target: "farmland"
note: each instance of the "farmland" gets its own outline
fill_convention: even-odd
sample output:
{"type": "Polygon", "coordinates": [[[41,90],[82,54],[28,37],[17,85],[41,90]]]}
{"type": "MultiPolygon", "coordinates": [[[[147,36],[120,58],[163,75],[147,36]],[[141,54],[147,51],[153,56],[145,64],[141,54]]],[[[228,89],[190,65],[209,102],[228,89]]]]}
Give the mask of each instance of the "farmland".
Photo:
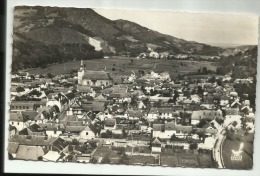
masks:
{"type": "MultiPolygon", "coordinates": [[[[137,60],[136,58],[122,57],[112,57],[107,59],[100,59],[84,60],[84,63],[87,69],[92,70],[100,70],[105,69],[109,72],[118,73],[126,75],[130,75],[133,70],[136,74],[140,70],[151,69],[157,72],[161,72],[165,71],[169,72],[172,76],[176,76],[190,73],[197,72],[201,68],[205,67],[209,70],[215,71],[217,67],[215,63],[204,61],[199,61],[177,60],[167,60],[151,59],[147,59],[137,60]]],[[[73,61],[63,63],[59,63],[48,65],[47,68],[36,68],[26,70],[31,74],[45,74],[49,73],[56,74],[62,74],[69,73],[73,70],[78,69],[80,65],[80,61],[79,60],[73,61]]]]}

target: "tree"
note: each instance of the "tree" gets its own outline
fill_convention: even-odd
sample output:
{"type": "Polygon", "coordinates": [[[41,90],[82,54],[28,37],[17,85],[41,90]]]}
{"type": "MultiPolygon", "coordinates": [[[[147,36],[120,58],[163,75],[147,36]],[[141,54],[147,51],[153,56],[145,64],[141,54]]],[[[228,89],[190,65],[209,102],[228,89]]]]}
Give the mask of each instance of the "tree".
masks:
{"type": "Polygon", "coordinates": [[[98,162],[97,161],[95,158],[91,158],[90,160],[91,161],[89,162],[94,164],[98,162]]]}
{"type": "Polygon", "coordinates": [[[68,147],[69,152],[73,152],[73,147],[74,146],[70,145],[68,147]]]}
{"type": "Polygon", "coordinates": [[[35,79],[34,75],[30,75],[30,77],[32,80],[36,80],[35,79]]]}
{"type": "Polygon", "coordinates": [[[72,145],[78,145],[79,143],[77,139],[72,139],[72,145]]]}
{"type": "Polygon", "coordinates": [[[53,79],[52,78],[55,76],[53,74],[49,73],[47,74],[47,78],[53,79]]]}
{"type": "Polygon", "coordinates": [[[215,83],[216,81],[216,77],[214,76],[212,76],[209,80],[210,83],[215,83]]]}
{"type": "Polygon", "coordinates": [[[127,135],[125,128],[122,129],[123,138],[125,138],[127,135]]]}
{"type": "Polygon", "coordinates": [[[132,58],[131,60],[131,65],[133,65],[133,61],[134,62],[132,58]]]}
{"type": "Polygon", "coordinates": [[[203,67],[202,69],[202,73],[205,74],[209,73],[208,72],[208,71],[207,67],[203,67]]]}
{"type": "Polygon", "coordinates": [[[56,113],[59,113],[60,111],[58,106],[56,104],[55,106],[54,104],[53,109],[56,113]]]}
{"type": "Polygon", "coordinates": [[[104,164],[110,164],[110,160],[107,154],[102,160],[101,163],[104,164]]]}
{"type": "Polygon", "coordinates": [[[100,137],[103,138],[112,138],[112,131],[107,130],[105,133],[101,133],[100,137]]]}
{"type": "Polygon", "coordinates": [[[196,143],[192,143],[189,145],[189,149],[192,150],[196,150],[198,146],[198,144],[196,143]]]}
{"type": "Polygon", "coordinates": [[[222,80],[218,79],[217,81],[217,85],[220,86],[224,85],[223,84],[222,80]]]}
{"type": "Polygon", "coordinates": [[[125,100],[122,104],[125,110],[126,109],[128,108],[128,102],[126,101],[125,100]]]}
{"type": "Polygon", "coordinates": [[[201,95],[202,95],[204,91],[202,87],[200,86],[198,86],[198,94],[201,95]]]}
{"type": "Polygon", "coordinates": [[[88,141],[91,148],[93,148],[93,149],[97,147],[97,142],[93,140],[89,140],[91,141],[88,141]]]}
{"type": "Polygon", "coordinates": [[[127,155],[125,153],[124,151],[119,161],[120,164],[129,164],[129,159],[127,155]]]}
{"type": "Polygon", "coordinates": [[[42,155],[41,157],[40,155],[37,159],[40,161],[44,160],[43,159],[42,155]]]}
{"type": "Polygon", "coordinates": [[[131,98],[131,100],[130,104],[132,107],[136,107],[138,105],[137,98],[136,96],[135,96],[131,98]]]}
{"type": "Polygon", "coordinates": [[[39,91],[35,89],[33,90],[29,93],[30,97],[32,95],[34,95],[38,97],[42,95],[43,94],[39,91]]]}
{"type": "Polygon", "coordinates": [[[170,141],[175,141],[177,138],[175,134],[173,134],[170,139],[170,141]]]}
{"type": "Polygon", "coordinates": [[[39,77],[40,78],[44,78],[44,76],[40,74],[39,77]]]}
{"type": "Polygon", "coordinates": [[[16,88],[16,91],[19,92],[17,93],[22,92],[26,90],[24,88],[19,86],[19,87],[16,88]]]}
{"type": "Polygon", "coordinates": [[[205,119],[201,119],[203,120],[200,120],[199,124],[197,125],[200,129],[201,128],[208,123],[207,122],[205,119]]]}

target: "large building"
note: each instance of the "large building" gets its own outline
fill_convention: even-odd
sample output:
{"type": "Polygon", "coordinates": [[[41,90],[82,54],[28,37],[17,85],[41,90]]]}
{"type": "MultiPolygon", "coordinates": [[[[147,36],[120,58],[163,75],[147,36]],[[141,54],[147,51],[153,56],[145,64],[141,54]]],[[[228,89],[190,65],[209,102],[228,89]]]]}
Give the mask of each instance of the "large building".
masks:
{"type": "Polygon", "coordinates": [[[108,73],[104,71],[100,71],[86,70],[85,65],[84,67],[83,61],[81,61],[81,65],[79,70],[78,71],[78,84],[82,85],[95,86],[108,86],[113,84],[113,80],[108,73]]]}

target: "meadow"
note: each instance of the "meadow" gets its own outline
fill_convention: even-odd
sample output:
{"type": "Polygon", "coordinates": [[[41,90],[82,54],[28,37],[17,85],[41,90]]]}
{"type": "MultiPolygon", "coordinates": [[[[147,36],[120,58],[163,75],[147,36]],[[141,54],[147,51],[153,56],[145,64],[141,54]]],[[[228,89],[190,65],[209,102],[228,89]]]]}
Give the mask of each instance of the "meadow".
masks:
{"type": "MultiPolygon", "coordinates": [[[[196,72],[201,68],[205,67],[209,70],[215,71],[217,67],[215,63],[206,61],[199,61],[177,60],[171,60],[149,59],[141,59],[139,60],[135,58],[125,57],[109,57],[111,58],[103,59],[105,58],[99,59],[85,60],[83,61],[85,65],[88,70],[105,70],[111,72],[115,74],[130,75],[133,71],[137,74],[139,70],[153,69],[155,72],[161,72],[165,71],[170,73],[174,77],[180,75],[196,72]]],[[[62,63],[58,63],[49,65],[45,68],[37,68],[25,70],[32,74],[46,74],[50,73],[55,74],[63,74],[70,73],[71,71],[79,69],[80,65],[80,61],[79,60],[73,61],[62,63]]]]}

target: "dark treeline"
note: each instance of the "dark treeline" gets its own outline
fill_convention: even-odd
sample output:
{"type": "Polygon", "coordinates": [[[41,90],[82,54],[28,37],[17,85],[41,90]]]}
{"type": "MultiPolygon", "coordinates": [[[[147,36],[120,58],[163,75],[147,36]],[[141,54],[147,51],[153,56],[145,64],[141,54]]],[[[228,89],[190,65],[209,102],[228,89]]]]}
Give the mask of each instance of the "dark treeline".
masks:
{"type": "Polygon", "coordinates": [[[13,45],[13,54],[12,71],[16,71],[20,69],[34,68],[38,67],[45,68],[49,64],[67,62],[65,61],[79,60],[84,59],[82,60],[90,59],[103,58],[103,51],[96,51],[94,47],[89,44],[69,44],[55,45],[47,44],[27,39],[26,38],[26,42],[20,41],[15,41],[13,45]]]}
{"type": "Polygon", "coordinates": [[[240,78],[255,77],[256,73],[257,57],[257,46],[247,50],[244,52],[240,51],[233,55],[230,55],[225,57],[221,57],[220,61],[219,59],[219,64],[220,66],[216,69],[216,73],[218,74],[222,74],[223,75],[232,72],[232,77],[236,79],[236,78],[240,78]]]}

